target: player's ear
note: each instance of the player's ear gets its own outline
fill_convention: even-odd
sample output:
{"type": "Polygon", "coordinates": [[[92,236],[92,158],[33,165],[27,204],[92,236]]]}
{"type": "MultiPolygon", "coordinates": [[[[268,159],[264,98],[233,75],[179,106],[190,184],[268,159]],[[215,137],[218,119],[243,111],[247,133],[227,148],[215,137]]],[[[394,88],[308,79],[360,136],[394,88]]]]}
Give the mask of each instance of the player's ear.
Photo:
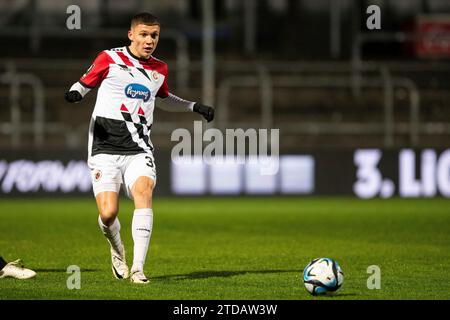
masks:
{"type": "Polygon", "coordinates": [[[131,42],[133,42],[133,33],[131,29],[128,31],[128,37],[131,42]]]}

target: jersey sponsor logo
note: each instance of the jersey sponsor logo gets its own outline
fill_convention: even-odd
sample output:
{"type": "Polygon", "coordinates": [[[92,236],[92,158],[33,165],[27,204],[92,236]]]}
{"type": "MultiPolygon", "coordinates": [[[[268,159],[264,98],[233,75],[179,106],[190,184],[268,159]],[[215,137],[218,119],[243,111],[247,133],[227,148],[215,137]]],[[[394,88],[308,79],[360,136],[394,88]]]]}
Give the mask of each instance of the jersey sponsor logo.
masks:
{"type": "Polygon", "coordinates": [[[130,98],[135,99],[141,99],[145,102],[147,102],[150,98],[151,93],[149,89],[146,87],[142,85],[134,83],[127,85],[125,89],[125,95],[130,98]]]}

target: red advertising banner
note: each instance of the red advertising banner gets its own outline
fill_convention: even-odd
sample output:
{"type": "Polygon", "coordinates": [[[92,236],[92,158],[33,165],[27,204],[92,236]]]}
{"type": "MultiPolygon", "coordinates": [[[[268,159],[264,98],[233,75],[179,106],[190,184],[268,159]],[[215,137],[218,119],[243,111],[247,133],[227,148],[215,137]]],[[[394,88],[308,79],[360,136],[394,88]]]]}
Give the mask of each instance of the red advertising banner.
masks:
{"type": "Polygon", "coordinates": [[[417,17],[417,28],[418,40],[416,43],[416,52],[419,57],[426,58],[446,57],[450,57],[450,15],[426,15],[417,17]]]}

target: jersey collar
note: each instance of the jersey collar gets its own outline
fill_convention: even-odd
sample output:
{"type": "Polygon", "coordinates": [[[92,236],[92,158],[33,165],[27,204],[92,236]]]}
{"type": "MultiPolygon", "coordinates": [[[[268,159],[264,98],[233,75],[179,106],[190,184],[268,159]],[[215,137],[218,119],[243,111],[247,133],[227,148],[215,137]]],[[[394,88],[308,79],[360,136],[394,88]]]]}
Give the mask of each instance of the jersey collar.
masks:
{"type": "Polygon", "coordinates": [[[129,48],[129,46],[125,46],[126,49],[128,54],[133,58],[139,61],[145,62],[149,62],[152,58],[152,56],[149,57],[151,58],[146,59],[140,58],[134,55],[129,48]]]}

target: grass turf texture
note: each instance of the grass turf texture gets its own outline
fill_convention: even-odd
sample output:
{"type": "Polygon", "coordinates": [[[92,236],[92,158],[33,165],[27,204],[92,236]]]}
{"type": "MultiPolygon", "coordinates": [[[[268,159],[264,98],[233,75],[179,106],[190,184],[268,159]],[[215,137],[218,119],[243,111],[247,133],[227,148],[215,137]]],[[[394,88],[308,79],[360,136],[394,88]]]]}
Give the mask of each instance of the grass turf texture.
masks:
{"type": "MultiPolygon", "coordinates": [[[[448,299],[450,291],[450,212],[449,199],[406,200],[396,199],[367,201],[345,198],[238,198],[154,199],[154,228],[145,270],[152,283],[144,286],[113,278],[110,265],[109,247],[98,226],[94,199],[46,200],[0,200],[0,254],[8,260],[22,258],[27,266],[37,271],[37,278],[29,280],[0,279],[0,299],[275,299],[448,299]],[[302,269],[314,257],[329,257],[338,260],[345,274],[344,286],[332,297],[312,297],[302,286],[302,269]],[[69,290],[66,286],[68,265],[78,265],[81,269],[81,290],[69,290]],[[366,268],[371,265],[378,265],[381,269],[381,290],[369,290],[366,285],[369,275],[366,268]]],[[[126,246],[128,263],[132,262],[131,215],[133,208],[131,202],[122,200],[119,215],[122,226],[121,234],[126,246]]]]}

